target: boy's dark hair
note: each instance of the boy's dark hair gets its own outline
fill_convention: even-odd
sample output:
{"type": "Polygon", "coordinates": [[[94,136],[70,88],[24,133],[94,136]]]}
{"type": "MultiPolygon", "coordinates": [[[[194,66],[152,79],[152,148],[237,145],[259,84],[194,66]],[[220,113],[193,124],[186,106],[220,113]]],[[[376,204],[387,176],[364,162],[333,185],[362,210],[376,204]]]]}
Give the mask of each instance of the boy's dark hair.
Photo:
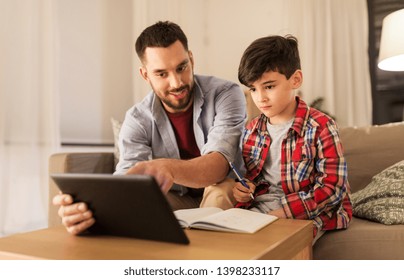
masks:
{"type": "Polygon", "coordinates": [[[145,51],[147,47],[161,47],[165,48],[169,46],[179,39],[182,44],[187,52],[188,50],[188,41],[186,35],[178,25],[172,22],[166,21],[159,21],[156,23],[146,28],[139,36],[136,41],[135,46],[136,51],[139,58],[143,63],[144,55],[145,51]]]}
{"type": "Polygon", "coordinates": [[[280,36],[269,36],[257,39],[251,43],[249,47],[245,51],[241,59],[238,71],[238,78],[241,83],[246,86],[249,86],[260,78],[266,71],[275,71],[285,75],[288,80],[296,70],[301,69],[300,62],[297,39],[293,35],[288,35],[284,37],[280,36]]]}

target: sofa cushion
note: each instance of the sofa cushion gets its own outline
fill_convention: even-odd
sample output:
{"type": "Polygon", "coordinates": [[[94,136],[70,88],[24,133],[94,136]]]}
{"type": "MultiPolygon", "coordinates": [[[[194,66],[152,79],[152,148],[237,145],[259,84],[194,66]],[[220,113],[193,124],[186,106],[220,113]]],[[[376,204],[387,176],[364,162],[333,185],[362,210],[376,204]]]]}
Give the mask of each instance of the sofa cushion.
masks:
{"type": "Polygon", "coordinates": [[[373,176],[390,166],[404,159],[403,138],[404,140],[404,122],[382,125],[378,125],[362,127],[346,127],[340,129],[340,133],[348,168],[348,179],[353,193],[367,186],[371,181],[373,176]]]}
{"type": "Polygon", "coordinates": [[[351,195],[351,199],[353,207],[353,214],[358,217],[364,218],[386,224],[404,224],[404,159],[374,176],[370,184],[363,189],[351,195]]]}
{"type": "Polygon", "coordinates": [[[397,225],[391,226],[354,217],[353,218],[347,230],[337,230],[326,232],[315,244],[313,248],[313,258],[317,259],[332,260],[330,259],[339,260],[343,259],[350,260],[381,260],[404,259],[404,225],[397,225]]]}

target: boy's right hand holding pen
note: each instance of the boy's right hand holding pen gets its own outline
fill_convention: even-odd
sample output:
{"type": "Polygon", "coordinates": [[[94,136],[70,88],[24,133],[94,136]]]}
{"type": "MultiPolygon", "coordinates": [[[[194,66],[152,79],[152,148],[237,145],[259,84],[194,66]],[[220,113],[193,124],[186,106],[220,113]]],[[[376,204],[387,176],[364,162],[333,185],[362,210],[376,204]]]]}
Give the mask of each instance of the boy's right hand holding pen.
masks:
{"type": "Polygon", "coordinates": [[[233,189],[233,194],[235,198],[238,202],[248,202],[255,199],[254,198],[253,193],[254,193],[256,186],[252,183],[242,178],[238,171],[237,171],[234,166],[230,161],[230,166],[232,170],[238,179],[238,181],[233,189]]]}

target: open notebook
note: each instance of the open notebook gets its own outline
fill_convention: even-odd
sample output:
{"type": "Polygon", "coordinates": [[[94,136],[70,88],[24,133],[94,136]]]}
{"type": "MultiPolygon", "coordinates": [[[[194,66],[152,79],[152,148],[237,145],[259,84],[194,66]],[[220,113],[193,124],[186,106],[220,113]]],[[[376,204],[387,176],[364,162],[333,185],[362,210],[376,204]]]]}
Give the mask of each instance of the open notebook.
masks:
{"type": "Polygon", "coordinates": [[[260,213],[238,208],[233,208],[225,210],[214,207],[208,207],[204,208],[182,209],[174,212],[182,227],[187,228],[194,228],[218,231],[232,232],[249,233],[254,233],[262,228],[278,219],[276,216],[260,213]]]}

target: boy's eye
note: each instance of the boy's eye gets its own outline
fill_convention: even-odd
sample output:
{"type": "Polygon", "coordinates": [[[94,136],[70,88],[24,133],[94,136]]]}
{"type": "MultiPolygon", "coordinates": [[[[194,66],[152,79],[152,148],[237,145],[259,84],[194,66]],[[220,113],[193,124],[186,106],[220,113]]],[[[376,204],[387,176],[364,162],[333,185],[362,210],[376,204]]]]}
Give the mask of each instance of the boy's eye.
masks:
{"type": "Polygon", "coordinates": [[[273,85],[269,85],[264,88],[266,89],[271,89],[275,87],[273,85]]]}
{"type": "Polygon", "coordinates": [[[249,88],[249,92],[252,93],[256,91],[256,89],[254,88],[249,88]]]}

